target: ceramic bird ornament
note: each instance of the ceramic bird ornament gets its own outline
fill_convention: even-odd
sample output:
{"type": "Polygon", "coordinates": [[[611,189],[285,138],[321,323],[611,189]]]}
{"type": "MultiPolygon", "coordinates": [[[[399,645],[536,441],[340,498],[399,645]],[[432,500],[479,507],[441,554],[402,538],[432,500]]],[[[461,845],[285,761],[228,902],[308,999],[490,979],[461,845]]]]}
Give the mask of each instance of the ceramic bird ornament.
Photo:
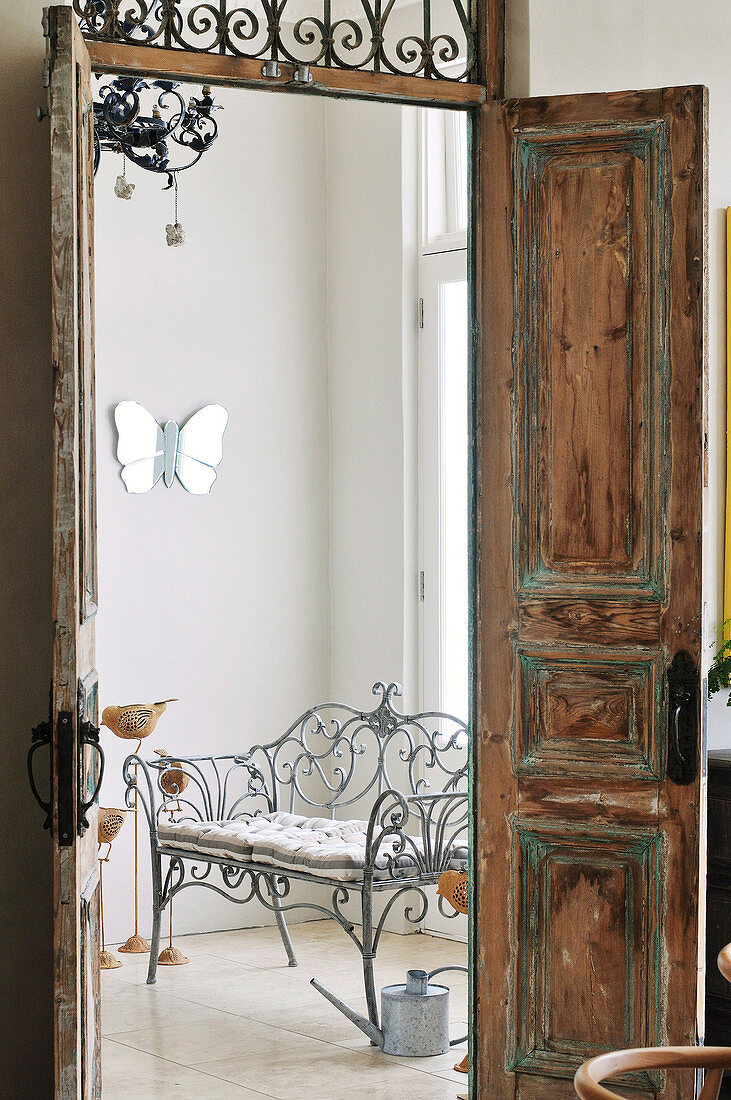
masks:
{"type": "Polygon", "coordinates": [[[98,819],[98,852],[103,844],[109,844],[105,857],[100,857],[104,863],[109,860],[112,842],[118,834],[124,823],[126,815],[126,810],[117,808],[100,808],[98,819]]]}
{"type": "MultiPolygon", "coordinates": [[[[179,798],[189,784],[190,777],[186,774],[180,761],[169,759],[170,755],[166,749],[154,749],[155,753],[165,761],[164,766],[161,762],[161,771],[159,781],[160,787],[171,800],[177,797],[177,810],[181,810],[179,798]]],[[[167,809],[172,819],[174,810],[170,805],[167,809]]]]}
{"type": "Polygon", "coordinates": [[[166,709],[168,703],[178,699],[168,699],[163,701],[147,704],[132,704],[121,706],[108,706],[103,710],[101,724],[109,729],[120,738],[141,741],[152,733],[161,715],[166,709]]]}
{"type": "Polygon", "coordinates": [[[460,872],[453,870],[447,870],[440,875],[437,886],[437,894],[442,896],[457,912],[465,914],[468,912],[468,877],[466,872],[460,872]]]}
{"type": "Polygon", "coordinates": [[[117,808],[100,808],[98,819],[98,843],[100,847],[104,843],[110,843],[115,839],[121,828],[124,822],[126,814],[126,810],[117,808]]]}

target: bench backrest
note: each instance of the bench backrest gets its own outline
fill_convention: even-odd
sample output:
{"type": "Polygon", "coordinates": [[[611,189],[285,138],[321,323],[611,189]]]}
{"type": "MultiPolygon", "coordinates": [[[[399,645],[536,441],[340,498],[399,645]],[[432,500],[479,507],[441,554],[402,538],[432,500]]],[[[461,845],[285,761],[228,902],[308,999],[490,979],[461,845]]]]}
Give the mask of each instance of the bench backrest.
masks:
{"type": "Polygon", "coordinates": [[[163,795],[157,814],[180,802],[182,816],[217,820],[245,817],[267,810],[282,810],[314,817],[367,817],[370,807],[384,790],[396,789],[406,796],[440,792],[467,792],[468,731],[465,723],[454,716],[434,711],[405,716],[395,709],[394,699],[402,693],[399,684],[378,682],[372,688],[379,701],[371,711],[361,711],[346,704],[326,703],[308,709],[276,741],[257,743],[238,755],[170,758],[146,762],[156,770],[158,793],[163,795]],[[179,790],[174,781],[176,771],[186,778],[185,790],[179,790]]]}

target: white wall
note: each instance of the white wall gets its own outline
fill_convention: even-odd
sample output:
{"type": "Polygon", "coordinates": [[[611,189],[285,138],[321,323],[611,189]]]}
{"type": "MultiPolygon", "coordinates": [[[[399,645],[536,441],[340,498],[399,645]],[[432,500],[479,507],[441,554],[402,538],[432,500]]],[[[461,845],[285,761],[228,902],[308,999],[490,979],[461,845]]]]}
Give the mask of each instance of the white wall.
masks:
{"type": "MultiPolygon", "coordinates": [[[[128,203],[112,194],[120,159],[105,153],[96,184],[100,605],[97,641],[102,704],[177,696],[142,752],[149,756],[157,745],[179,754],[231,751],[277,735],[306,707],[328,697],[369,707],[371,683],[383,677],[405,681],[412,707],[418,697],[416,647],[415,507],[416,177],[416,113],[391,106],[220,90],[219,140],[198,166],[180,178],[180,219],[188,232],[185,247],[171,250],[164,242],[164,224],[172,219],[172,193],[160,191],[161,181],[128,165],[136,190],[128,203]],[[184,419],[206,402],[220,401],[230,412],[219,476],[209,497],[191,497],[177,484],[140,497],[127,494],[119,475],[112,407],[126,397],[139,401],[160,419],[184,419]]],[[[255,904],[239,909],[210,892],[195,890],[176,900],[176,928],[181,932],[266,923],[270,916],[255,904]]],[[[105,881],[108,942],[123,940],[131,931],[132,819],[115,842],[105,881]]],[[[123,806],[121,764],[131,746],[102,731],[109,764],[101,803],[123,806]]],[[[141,928],[149,933],[149,858],[143,833],[141,841],[141,928]]]]}
{"type": "MultiPolygon", "coordinates": [[[[731,203],[731,67],[728,56],[731,45],[731,5],[705,0],[689,6],[678,0],[618,0],[611,4],[588,4],[583,0],[516,0],[514,9],[509,5],[507,88],[508,95],[536,95],[705,83],[710,92],[709,163],[709,484],[705,496],[705,542],[704,585],[709,643],[714,644],[722,621],[723,544],[725,475],[725,207],[731,203]]],[[[720,694],[709,703],[709,748],[731,747],[731,717],[720,694]]]]}
{"type": "MultiPolygon", "coordinates": [[[[164,180],[129,166],[128,177],[137,187],[130,202],[112,194],[121,158],[104,153],[96,185],[97,370],[100,602],[97,639],[101,705],[177,697],[142,750],[149,756],[156,745],[181,754],[236,751],[259,739],[272,740],[306,707],[329,694],[328,489],[327,357],[325,315],[325,159],[323,102],[316,99],[220,90],[220,137],[198,166],[180,177],[180,219],[188,234],[183,248],[167,248],[164,227],[172,218],[172,192],[159,190],[164,180]],[[223,403],[230,415],[218,478],[209,496],[191,496],[178,484],[143,495],[128,495],[120,478],[112,410],[120,399],[137,399],[159,419],[183,420],[207,402],[223,403]]],[[[131,819],[115,843],[105,879],[107,938],[112,943],[131,934],[131,819]]],[[[239,909],[208,891],[195,890],[176,901],[176,925],[180,931],[266,922],[268,915],[256,904],[239,909]]],[[[102,803],[122,806],[121,764],[131,745],[102,730],[108,765],[102,803]]],[[[149,932],[149,855],[142,847],[142,925],[149,932]]]]}
{"type": "Polygon", "coordinates": [[[331,689],[339,699],[362,698],[363,687],[386,677],[404,683],[406,708],[415,707],[418,698],[416,632],[415,460],[416,282],[416,113],[391,106],[351,102],[330,102],[327,107],[328,186],[328,329],[331,457],[330,466],[331,689]]]}

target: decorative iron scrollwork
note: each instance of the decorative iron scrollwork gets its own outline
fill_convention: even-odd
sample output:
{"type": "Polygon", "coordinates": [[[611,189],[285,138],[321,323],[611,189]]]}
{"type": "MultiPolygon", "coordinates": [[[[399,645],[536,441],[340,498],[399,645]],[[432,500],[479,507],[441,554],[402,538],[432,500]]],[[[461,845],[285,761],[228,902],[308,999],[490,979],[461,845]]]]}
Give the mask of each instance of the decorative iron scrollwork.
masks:
{"type": "MultiPolygon", "coordinates": [[[[80,719],[78,743],[78,803],[76,817],[79,836],[90,827],[86,814],[96,800],[104,774],[104,753],[99,741],[99,729],[86,719],[80,719]],[[99,756],[99,765],[97,777],[93,792],[88,800],[83,800],[84,754],[85,747],[91,747],[99,756]]],[[[63,711],[58,714],[57,725],[56,752],[58,799],[58,833],[60,846],[68,846],[72,843],[74,834],[73,789],[73,774],[74,732],[71,712],[63,711]]],[[[32,730],[32,743],[27,756],[27,766],[30,786],[34,797],[45,814],[43,829],[51,829],[53,814],[53,784],[50,754],[53,750],[50,723],[44,720],[32,730]],[[47,800],[40,795],[35,779],[35,754],[45,746],[49,746],[49,795],[47,800]]]]}
{"type": "Polygon", "coordinates": [[[390,73],[444,80],[474,80],[476,63],[476,36],[468,0],[446,0],[438,15],[429,0],[401,6],[396,0],[252,0],[245,5],[218,0],[189,5],[177,0],[131,0],[121,5],[118,0],[73,0],[73,7],[86,38],[207,53],[225,54],[276,63],[390,73]]]}
{"type": "Polygon", "coordinates": [[[120,76],[106,79],[99,89],[99,99],[94,101],[94,173],[98,168],[102,150],[122,152],[126,158],[144,170],[168,175],[171,187],[174,175],[195,165],[218,137],[218,127],[212,113],[222,108],[213,102],[208,85],[203,87],[200,97],[190,95],[187,103],[178,89],[180,83],[170,80],[157,80],[149,82],[135,76],[120,76]],[[142,114],[143,92],[152,92],[153,102],[151,113],[142,114]]]}
{"type": "Polygon", "coordinates": [[[81,836],[90,826],[86,815],[96,800],[103,780],[105,759],[103,749],[99,743],[100,729],[84,718],[80,720],[79,727],[79,794],[78,817],[78,831],[81,836]],[[82,798],[84,767],[84,747],[89,747],[97,753],[99,766],[96,783],[90,797],[86,800],[82,798]]]}

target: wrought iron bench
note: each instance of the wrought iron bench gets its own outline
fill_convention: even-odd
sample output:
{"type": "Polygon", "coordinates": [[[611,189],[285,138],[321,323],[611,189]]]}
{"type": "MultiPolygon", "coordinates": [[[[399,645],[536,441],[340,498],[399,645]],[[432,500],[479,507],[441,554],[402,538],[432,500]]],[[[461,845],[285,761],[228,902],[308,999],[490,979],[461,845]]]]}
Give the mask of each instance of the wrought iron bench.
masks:
{"type": "Polygon", "coordinates": [[[371,1021],[378,1022],[373,968],[381,935],[392,906],[407,894],[415,895],[414,905],[406,906],[403,914],[413,925],[423,920],[430,902],[425,890],[446,868],[466,865],[468,806],[467,794],[468,732],[464,722],[437,711],[404,716],[393,707],[401,686],[377,682],[372,690],[380,699],[371,712],[331,702],[307,710],[274,742],[253,745],[242,753],[222,756],[162,757],[150,761],[133,754],[123,763],[127,806],[133,806],[136,792],[149,826],[152,872],[153,918],[148,983],[155,982],[162,912],[177,893],[194,885],[211,889],[241,905],[253,899],[274,912],[290,966],[297,965],[285,918],[286,911],[309,908],[336,920],[356,945],[362,957],[366,1001],[371,1021]],[[332,891],[329,906],[308,901],[285,903],[294,880],[320,884],[332,891]],[[342,910],[353,892],[361,897],[361,926],[359,930],[342,910]],[[390,894],[375,920],[374,896],[390,894]],[[322,813],[320,818],[297,816],[315,811],[322,813]],[[354,820],[347,815],[359,811],[364,820],[354,820]],[[164,875],[163,858],[170,860],[164,875]]]}

